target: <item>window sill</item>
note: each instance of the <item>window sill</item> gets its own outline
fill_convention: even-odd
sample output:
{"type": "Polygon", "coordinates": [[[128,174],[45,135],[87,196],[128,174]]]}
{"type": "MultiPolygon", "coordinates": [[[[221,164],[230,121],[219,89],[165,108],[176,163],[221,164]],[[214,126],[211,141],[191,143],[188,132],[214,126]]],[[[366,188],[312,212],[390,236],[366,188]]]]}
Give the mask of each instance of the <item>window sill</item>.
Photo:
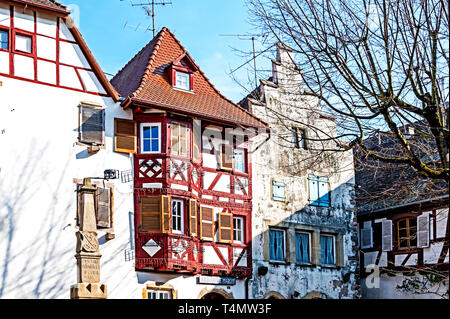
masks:
{"type": "Polygon", "coordinates": [[[188,90],[181,88],[173,86],[173,89],[179,91],[192,94],[194,94],[196,93],[192,90],[188,90]]]}
{"type": "Polygon", "coordinates": [[[296,263],[295,265],[299,267],[314,267],[317,266],[312,264],[312,263],[296,263]]]}
{"type": "Polygon", "coordinates": [[[320,265],[322,268],[331,269],[336,269],[339,267],[336,265],[325,265],[324,264],[320,265]]]}
{"type": "Polygon", "coordinates": [[[289,265],[289,263],[285,261],[269,260],[269,263],[273,265],[289,265]]]}

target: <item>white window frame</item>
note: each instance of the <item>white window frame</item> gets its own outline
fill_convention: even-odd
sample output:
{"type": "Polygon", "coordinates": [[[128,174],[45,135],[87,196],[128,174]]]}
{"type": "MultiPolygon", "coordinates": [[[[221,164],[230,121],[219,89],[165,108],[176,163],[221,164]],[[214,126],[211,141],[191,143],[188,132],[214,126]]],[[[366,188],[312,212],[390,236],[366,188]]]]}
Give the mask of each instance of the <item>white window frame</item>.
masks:
{"type": "Polygon", "coordinates": [[[182,200],[176,199],[172,199],[171,203],[172,207],[174,202],[179,204],[180,208],[180,210],[179,215],[175,215],[175,217],[179,218],[180,222],[180,224],[178,225],[180,229],[174,229],[174,222],[173,224],[174,212],[172,208],[172,212],[171,216],[172,220],[172,233],[179,234],[184,234],[184,201],[182,200]]]}
{"type": "Polygon", "coordinates": [[[21,52],[28,54],[32,54],[33,52],[33,36],[31,35],[19,33],[15,33],[15,38],[14,51],[21,52]],[[21,45],[20,44],[24,42],[18,41],[18,38],[24,39],[25,40],[26,38],[26,43],[24,43],[28,46],[25,48],[20,47],[20,45],[18,49],[17,44],[21,45]],[[29,44],[28,42],[29,39],[29,44]]]}
{"type": "Polygon", "coordinates": [[[244,244],[245,240],[244,233],[245,235],[244,228],[244,218],[239,216],[233,216],[233,240],[234,242],[244,244]],[[241,228],[240,229],[235,227],[235,220],[239,220],[241,228]],[[241,240],[239,240],[238,241],[237,236],[234,235],[236,234],[238,233],[240,234],[241,240]]]}
{"type": "Polygon", "coordinates": [[[269,261],[272,263],[282,263],[282,264],[286,263],[286,231],[285,229],[273,228],[269,228],[269,244],[268,242],[269,248],[269,261]],[[270,231],[281,231],[283,234],[283,260],[276,260],[270,259],[270,231]]]}
{"type": "Polygon", "coordinates": [[[152,123],[147,122],[145,123],[141,123],[140,126],[140,153],[143,154],[156,154],[161,153],[161,139],[162,141],[161,132],[161,124],[160,122],[152,123]],[[153,126],[157,126],[158,128],[158,150],[156,151],[144,151],[144,127],[148,127],[148,126],[152,127],[153,126]]]}
{"type": "Polygon", "coordinates": [[[190,75],[189,73],[176,70],[175,73],[175,81],[174,85],[176,88],[184,90],[189,91],[191,90],[190,83],[190,75]],[[178,75],[186,76],[187,78],[187,87],[179,86],[178,83],[178,75]]]}
{"type": "Polygon", "coordinates": [[[147,287],[147,299],[173,299],[172,294],[173,293],[169,290],[155,289],[148,289],[147,287]],[[158,298],[149,298],[152,293],[155,293],[158,298]],[[169,298],[159,298],[162,296],[166,296],[169,298]]]}
{"type": "MultiPolygon", "coordinates": [[[[336,243],[336,235],[325,233],[327,234],[320,234],[319,239],[320,241],[320,237],[324,236],[325,237],[332,237],[333,239],[333,258],[334,264],[325,264],[321,259],[321,265],[325,266],[334,267],[338,264],[337,263],[336,256],[337,258],[336,251],[337,250],[336,243]]],[[[320,251],[322,255],[322,251],[321,240],[320,242],[320,251]]]]}
{"type": "Polygon", "coordinates": [[[233,169],[238,172],[245,173],[246,173],[246,166],[245,149],[237,148],[233,148],[233,169]],[[242,155],[241,160],[242,158],[242,166],[243,170],[240,170],[236,168],[236,163],[239,161],[236,161],[236,152],[240,152],[242,155]]]}

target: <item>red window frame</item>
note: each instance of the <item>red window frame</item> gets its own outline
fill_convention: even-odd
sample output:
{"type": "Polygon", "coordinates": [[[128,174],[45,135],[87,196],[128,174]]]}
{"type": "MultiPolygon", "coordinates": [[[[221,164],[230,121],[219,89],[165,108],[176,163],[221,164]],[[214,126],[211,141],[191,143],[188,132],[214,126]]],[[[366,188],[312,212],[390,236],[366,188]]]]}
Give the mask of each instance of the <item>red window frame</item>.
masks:
{"type": "Polygon", "coordinates": [[[36,47],[35,42],[35,37],[33,33],[28,32],[20,30],[15,30],[13,31],[12,50],[13,52],[22,55],[31,57],[35,57],[35,51],[36,47]],[[27,52],[16,49],[16,37],[17,35],[31,38],[31,52],[27,52]]]}

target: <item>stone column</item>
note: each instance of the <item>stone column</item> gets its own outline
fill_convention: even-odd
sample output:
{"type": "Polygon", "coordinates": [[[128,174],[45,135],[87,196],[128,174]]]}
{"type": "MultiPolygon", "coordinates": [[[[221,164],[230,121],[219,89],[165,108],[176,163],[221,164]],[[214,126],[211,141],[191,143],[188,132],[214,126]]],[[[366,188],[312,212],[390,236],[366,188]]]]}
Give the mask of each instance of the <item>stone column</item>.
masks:
{"type": "Polygon", "coordinates": [[[77,233],[77,240],[76,253],[75,257],[77,261],[77,284],[71,286],[70,291],[70,295],[71,299],[107,299],[107,290],[106,285],[100,283],[100,260],[99,245],[97,237],[97,232],[95,212],[95,203],[94,199],[96,187],[92,185],[90,178],[84,178],[83,185],[79,190],[82,198],[82,204],[80,216],[80,227],[77,233]]]}

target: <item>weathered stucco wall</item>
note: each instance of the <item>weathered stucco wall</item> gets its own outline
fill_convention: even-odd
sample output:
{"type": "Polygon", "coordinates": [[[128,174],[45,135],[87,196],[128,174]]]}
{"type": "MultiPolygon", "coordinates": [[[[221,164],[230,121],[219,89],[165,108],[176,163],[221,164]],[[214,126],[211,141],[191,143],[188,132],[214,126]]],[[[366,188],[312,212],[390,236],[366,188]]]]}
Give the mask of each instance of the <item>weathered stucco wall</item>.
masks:
{"type": "Polygon", "coordinates": [[[301,298],[313,295],[323,298],[354,298],[358,296],[359,288],[355,275],[357,264],[357,257],[354,248],[355,243],[354,226],[354,177],[352,152],[321,152],[325,148],[331,149],[336,147],[332,141],[324,141],[329,136],[336,136],[336,127],[333,118],[320,112],[317,99],[305,94],[298,68],[292,63],[290,50],[279,46],[277,60],[273,62],[273,74],[272,81],[261,81],[259,101],[252,100],[251,109],[254,114],[269,123],[272,131],[268,142],[262,143],[265,137],[261,135],[254,145],[262,144],[253,155],[253,245],[254,275],[251,281],[251,294],[253,298],[263,298],[275,295],[287,298],[301,298]],[[308,173],[329,177],[331,201],[330,207],[318,207],[310,205],[308,193],[308,173]],[[268,243],[269,239],[269,227],[275,227],[286,230],[287,237],[286,262],[281,265],[269,261],[268,243]],[[295,231],[311,232],[312,266],[298,266],[295,261],[295,231]],[[336,235],[336,268],[320,266],[320,232],[336,235]],[[304,129],[306,133],[306,149],[296,149],[292,142],[292,126],[304,129]],[[272,201],[272,180],[285,184],[286,202],[272,201]],[[259,267],[268,267],[267,275],[258,274],[259,267]]]}

